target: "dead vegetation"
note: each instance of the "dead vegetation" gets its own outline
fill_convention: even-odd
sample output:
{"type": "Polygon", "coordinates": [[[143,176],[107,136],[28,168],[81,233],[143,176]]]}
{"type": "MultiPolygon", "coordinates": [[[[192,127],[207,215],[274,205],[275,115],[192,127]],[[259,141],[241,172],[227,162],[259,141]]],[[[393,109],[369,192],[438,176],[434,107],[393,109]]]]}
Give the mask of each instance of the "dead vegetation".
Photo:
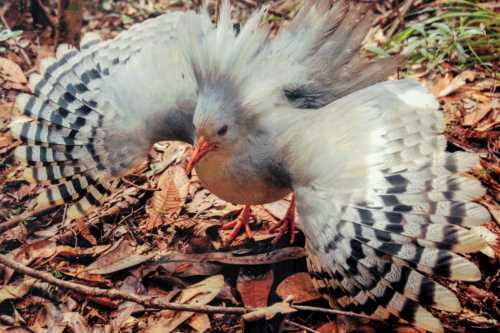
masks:
{"type": "MultiPolygon", "coordinates": [[[[247,239],[243,232],[228,249],[222,241],[229,231],[222,230],[221,225],[237,215],[241,208],[222,201],[201,187],[195,176],[188,178],[183,167],[191,147],[182,144],[161,142],[152,147],[148,161],[115,183],[116,190],[100,209],[87,218],[64,224],[65,207],[55,208],[49,211],[33,211],[29,203],[41,188],[20,179],[22,170],[12,159],[12,151],[19,144],[9,135],[8,124],[17,114],[13,101],[18,91],[25,91],[29,75],[37,70],[41,59],[54,55],[55,47],[62,42],[76,43],[84,32],[95,31],[108,39],[137,22],[170,10],[181,10],[197,7],[198,1],[143,0],[139,1],[24,1],[4,3],[0,9],[3,27],[0,32],[0,247],[3,285],[0,290],[0,331],[17,332],[242,332],[278,331],[278,327],[296,332],[375,332],[382,324],[326,312],[327,305],[312,288],[305,264],[302,235],[298,235],[293,248],[284,236],[276,247],[271,245],[274,234],[270,232],[286,211],[286,201],[256,208],[257,219],[252,222],[253,239],[247,239]],[[192,311],[180,312],[184,304],[192,311]]],[[[458,293],[465,310],[459,314],[435,313],[451,332],[496,332],[498,328],[499,304],[498,240],[500,215],[498,202],[500,198],[500,112],[498,84],[499,26],[498,4],[494,1],[453,1],[394,0],[376,2],[378,17],[367,45],[368,55],[404,52],[409,57],[399,76],[417,76],[439,99],[446,115],[449,150],[463,149],[481,154],[481,166],[473,172],[489,190],[483,201],[495,219],[477,230],[492,244],[489,250],[470,257],[483,271],[483,279],[476,283],[442,282],[458,293]]],[[[293,15],[300,5],[298,0],[272,0],[268,19],[277,27],[293,15]]],[[[237,0],[235,18],[242,20],[263,1],[237,0]]],[[[414,328],[398,327],[398,332],[416,332],[414,328]]],[[[218,2],[210,0],[209,7],[215,14],[218,2]]]]}

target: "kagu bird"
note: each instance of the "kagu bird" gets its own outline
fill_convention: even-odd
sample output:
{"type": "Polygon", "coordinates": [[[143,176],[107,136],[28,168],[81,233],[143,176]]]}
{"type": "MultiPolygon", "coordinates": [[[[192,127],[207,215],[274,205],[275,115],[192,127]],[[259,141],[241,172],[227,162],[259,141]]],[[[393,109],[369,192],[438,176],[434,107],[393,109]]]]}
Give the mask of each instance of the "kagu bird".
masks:
{"type": "Polygon", "coordinates": [[[268,27],[259,24],[262,13],[253,14],[238,36],[230,37],[229,8],[224,6],[217,29],[199,43],[182,40],[199,86],[198,99],[193,120],[197,136],[202,137],[203,153],[195,156],[194,164],[201,181],[209,190],[225,199],[250,204],[274,201],[291,189],[295,194],[300,226],[305,235],[308,252],[308,264],[316,286],[331,302],[382,320],[400,320],[433,332],[443,332],[442,324],[424,306],[453,312],[461,310],[457,296],[428,276],[438,276],[454,280],[477,281],[481,275],[477,267],[459,254],[477,251],[486,246],[481,237],[467,228],[488,222],[491,216],[484,207],[472,201],[486,193],[479,181],[462,174],[478,163],[478,157],[468,153],[446,153],[443,118],[437,100],[416,81],[410,79],[381,82],[351,93],[315,110],[306,110],[284,101],[282,82],[307,82],[304,66],[313,67],[321,58],[310,58],[311,62],[298,62],[291,57],[275,57],[267,48],[268,27]]]}
{"type": "Polygon", "coordinates": [[[415,80],[380,81],[393,70],[397,61],[364,62],[358,51],[370,18],[355,20],[361,7],[351,7],[341,0],[330,9],[330,0],[305,7],[284,31],[271,39],[269,27],[261,23],[265,10],[251,16],[238,34],[234,34],[229,5],[225,0],[217,27],[213,26],[205,12],[168,14],[139,25],[110,42],[88,43],[78,52],[70,50],[45,68],[44,74],[30,80],[35,96],[19,95],[18,104],[33,121],[13,125],[12,132],[27,144],[16,149],[16,156],[27,163],[26,176],[32,180],[53,183],[38,199],[40,206],[76,200],[69,212],[70,216],[79,216],[95,206],[107,190],[106,180],[121,174],[146,153],[149,146],[156,140],[167,139],[196,142],[198,153],[192,163],[204,185],[215,194],[226,200],[249,205],[277,200],[291,191],[295,193],[300,228],[305,234],[309,268],[316,286],[332,303],[380,320],[399,320],[433,332],[443,332],[442,324],[425,307],[457,312],[461,309],[456,295],[431,278],[437,276],[455,280],[475,281],[481,278],[478,268],[459,254],[480,250],[485,245],[481,238],[468,228],[490,221],[488,210],[473,201],[485,194],[481,184],[463,173],[476,165],[479,159],[471,153],[445,153],[444,125],[437,101],[415,80]]]}

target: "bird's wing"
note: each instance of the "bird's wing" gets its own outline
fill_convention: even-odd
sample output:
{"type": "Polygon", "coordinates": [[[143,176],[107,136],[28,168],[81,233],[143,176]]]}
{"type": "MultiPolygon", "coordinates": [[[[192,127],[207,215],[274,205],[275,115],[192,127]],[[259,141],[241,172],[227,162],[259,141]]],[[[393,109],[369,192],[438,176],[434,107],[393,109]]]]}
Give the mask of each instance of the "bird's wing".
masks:
{"type": "Polygon", "coordinates": [[[192,115],[196,99],[196,85],[176,41],[181,31],[177,30],[178,21],[194,15],[204,28],[209,29],[211,25],[208,16],[188,12],[166,14],[136,25],[111,40],[101,41],[95,34],[84,37],[80,50],[63,45],[59,47],[55,58],[43,60],[40,74],[31,75],[29,85],[33,94],[20,94],[17,98],[17,105],[23,114],[31,118],[28,122],[15,120],[11,126],[11,132],[24,143],[15,150],[15,157],[27,165],[24,174],[28,180],[52,184],[36,199],[39,208],[70,202],[75,202],[68,210],[68,218],[83,216],[98,204],[108,191],[110,177],[122,174],[141,158],[146,156],[150,146],[155,140],[166,139],[192,141],[192,115]]]}
{"type": "Polygon", "coordinates": [[[487,222],[491,217],[484,207],[472,201],[486,193],[479,181],[464,174],[478,163],[478,157],[465,152],[448,153],[444,151],[446,143],[442,133],[444,126],[438,103],[420,84],[413,80],[383,82],[349,95],[305,117],[290,129],[282,140],[287,147],[287,162],[294,186],[300,223],[306,236],[311,253],[309,263],[314,278],[321,291],[328,294],[340,304],[380,319],[398,318],[435,333],[443,330],[439,321],[422,305],[449,311],[460,311],[460,303],[452,292],[434,281],[432,277],[473,281],[480,279],[480,272],[476,266],[458,254],[476,251],[484,246],[482,239],[468,228],[487,222]]]}
{"type": "Polygon", "coordinates": [[[274,39],[272,39],[263,55],[279,61],[289,61],[291,66],[299,67],[297,75],[288,82],[284,82],[284,89],[285,95],[294,106],[302,108],[318,108],[352,92],[370,86],[379,81],[386,80],[389,75],[394,74],[401,60],[401,57],[390,57],[377,60],[369,60],[362,52],[362,43],[374,21],[374,16],[370,4],[341,0],[333,3],[329,0],[307,1],[302,8],[290,23],[283,28],[274,39]]]}

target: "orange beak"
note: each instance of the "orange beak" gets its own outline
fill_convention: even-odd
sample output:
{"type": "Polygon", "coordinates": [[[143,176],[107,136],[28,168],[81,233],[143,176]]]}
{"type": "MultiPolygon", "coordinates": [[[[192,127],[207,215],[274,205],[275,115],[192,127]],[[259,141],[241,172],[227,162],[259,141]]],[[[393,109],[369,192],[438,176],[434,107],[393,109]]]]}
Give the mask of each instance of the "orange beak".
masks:
{"type": "Polygon", "coordinates": [[[199,161],[209,152],[215,149],[216,145],[209,143],[209,142],[204,136],[200,136],[195,144],[195,148],[193,152],[190,160],[186,168],[187,175],[188,174],[190,174],[192,170],[199,161]]]}

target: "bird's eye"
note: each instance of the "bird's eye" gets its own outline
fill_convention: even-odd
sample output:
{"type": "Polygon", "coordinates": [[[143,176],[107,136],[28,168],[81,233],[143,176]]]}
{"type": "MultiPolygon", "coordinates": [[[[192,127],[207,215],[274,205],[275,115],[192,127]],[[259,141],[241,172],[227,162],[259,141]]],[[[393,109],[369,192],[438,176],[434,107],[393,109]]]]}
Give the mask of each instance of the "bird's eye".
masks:
{"type": "Polygon", "coordinates": [[[228,127],[229,126],[225,125],[223,126],[217,131],[217,135],[222,136],[223,136],[227,133],[228,127]]]}

